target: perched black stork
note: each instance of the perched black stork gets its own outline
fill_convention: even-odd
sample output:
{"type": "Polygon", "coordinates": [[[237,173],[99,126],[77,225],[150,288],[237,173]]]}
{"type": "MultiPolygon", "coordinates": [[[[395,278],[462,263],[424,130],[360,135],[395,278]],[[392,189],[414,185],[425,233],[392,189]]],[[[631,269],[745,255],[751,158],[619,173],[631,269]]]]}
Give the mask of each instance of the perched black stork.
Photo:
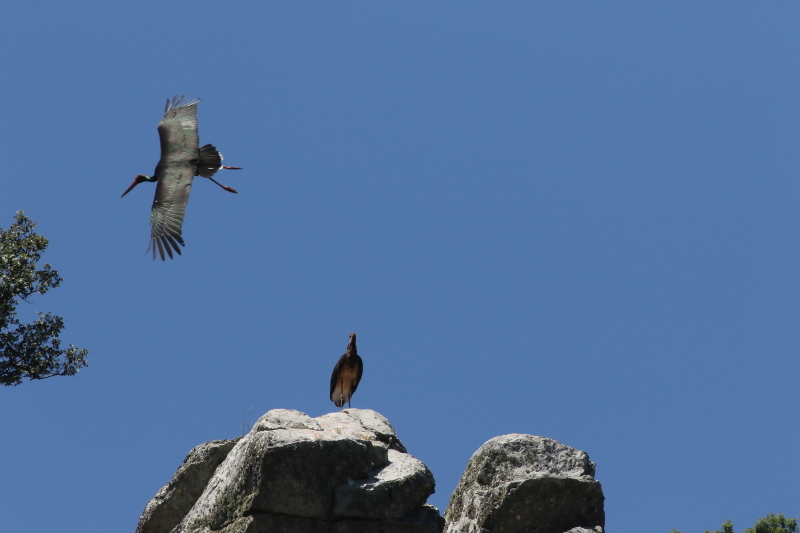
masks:
{"type": "Polygon", "coordinates": [[[154,261],[157,252],[164,261],[166,253],[172,260],[174,251],[181,255],[180,246],[185,246],[182,236],[182,225],[194,176],[206,177],[228,192],[237,193],[236,190],[218,183],[212,176],[221,168],[237,170],[242,167],[222,166],[222,154],[210,143],[199,148],[198,124],[196,116],[199,99],[192,99],[183,104],[184,95],[179,98],[175,95],[172,100],[167,99],[165,113],[158,125],[161,148],[161,155],[153,176],[137,175],[134,181],[122,195],[123,197],[141,182],[157,182],[155,196],[150,215],[151,231],[151,240],[148,251],[152,248],[154,261]]]}
{"type": "Polygon", "coordinates": [[[330,388],[330,398],[341,411],[345,402],[350,406],[351,397],[356,390],[362,376],[363,370],[363,364],[362,360],[357,353],[356,342],[356,333],[351,333],[349,342],[346,353],[341,357],[335,366],[331,377],[330,388]]]}

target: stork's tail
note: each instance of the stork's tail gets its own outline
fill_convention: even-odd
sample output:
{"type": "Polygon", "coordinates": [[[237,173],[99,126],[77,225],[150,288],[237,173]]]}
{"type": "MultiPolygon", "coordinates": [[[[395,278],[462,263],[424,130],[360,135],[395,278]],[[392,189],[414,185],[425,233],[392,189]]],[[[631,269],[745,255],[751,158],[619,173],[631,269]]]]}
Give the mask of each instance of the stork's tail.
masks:
{"type": "Polygon", "coordinates": [[[210,178],[222,167],[222,155],[211,143],[203,146],[199,149],[197,169],[195,175],[210,178]]]}

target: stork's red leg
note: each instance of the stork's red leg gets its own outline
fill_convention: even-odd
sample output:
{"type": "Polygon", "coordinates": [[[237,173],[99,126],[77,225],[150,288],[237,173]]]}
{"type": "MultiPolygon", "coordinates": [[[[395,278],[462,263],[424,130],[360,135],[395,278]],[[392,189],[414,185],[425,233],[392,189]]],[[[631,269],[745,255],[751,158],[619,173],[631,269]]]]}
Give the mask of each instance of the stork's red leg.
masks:
{"type": "Polygon", "coordinates": [[[211,177],[209,177],[210,180],[216,184],[221,187],[228,192],[237,193],[237,191],[230,187],[222,185],[211,177]]]}

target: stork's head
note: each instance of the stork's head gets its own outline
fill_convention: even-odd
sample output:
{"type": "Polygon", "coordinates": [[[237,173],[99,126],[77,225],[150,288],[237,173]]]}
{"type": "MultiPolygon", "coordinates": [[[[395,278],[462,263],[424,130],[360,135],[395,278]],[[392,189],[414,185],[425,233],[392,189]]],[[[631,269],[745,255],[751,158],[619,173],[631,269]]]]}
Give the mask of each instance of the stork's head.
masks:
{"type": "Polygon", "coordinates": [[[133,182],[125,192],[120,196],[123,197],[134,188],[137,184],[144,182],[153,182],[157,181],[156,178],[141,174],[136,176],[133,182]]]}
{"type": "Polygon", "coordinates": [[[355,333],[351,333],[349,337],[350,339],[348,346],[348,352],[352,349],[354,349],[356,345],[356,335],[355,333]]]}

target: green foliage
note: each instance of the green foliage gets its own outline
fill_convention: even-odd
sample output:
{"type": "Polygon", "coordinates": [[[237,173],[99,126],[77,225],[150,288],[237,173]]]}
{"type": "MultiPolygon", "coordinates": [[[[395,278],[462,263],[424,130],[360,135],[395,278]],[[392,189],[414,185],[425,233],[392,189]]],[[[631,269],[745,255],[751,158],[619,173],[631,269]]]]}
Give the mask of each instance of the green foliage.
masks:
{"type": "MultiPolygon", "coordinates": [[[[753,528],[746,528],[743,533],[799,533],[798,528],[798,518],[787,519],[781,513],[777,516],[771,513],[765,517],[758,520],[755,524],[753,528]]],[[[729,520],[722,524],[720,530],[713,532],[705,531],[705,533],[734,533],[732,522],[729,520]]],[[[670,533],[682,533],[673,528],[670,533]]]]}
{"type": "Polygon", "coordinates": [[[706,529],[704,533],[734,533],[734,532],[731,520],[727,520],[727,521],[723,523],[720,527],[720,530],[714,531],[715,532],[710,532],[706,529]]]}
{"type": "Polygon", "coordinates": [[[798,518],[787,519],[781,513],[777,516],[771,513],[768,516],[760,519],[756,522],[753,528],[746,528],[743,533],[798,533],[798,518]]]}
{"type": "Polygon", "coordinates": [[[38,313],[39,317],[34,323],[22,323],[17,319],[16,308],[20,300],[27,302],[33,294],[45,294],[49,289],[58,287],[63,278],[48,264],[36,271],[37,263],[49,243],[46,238],[33,232],[35,224],[21,212],[17,212],[14,224],[7,230],[0,228],[0,384],[8,386],[21,384],[23,378],[40,379],[63,375],[74,375],[79,369],[88,366],[85,358],[89,351],[71,346],[66,349],[61,349],[60,333],[64,326],[63,319],[55,315],[38,313]]]}

